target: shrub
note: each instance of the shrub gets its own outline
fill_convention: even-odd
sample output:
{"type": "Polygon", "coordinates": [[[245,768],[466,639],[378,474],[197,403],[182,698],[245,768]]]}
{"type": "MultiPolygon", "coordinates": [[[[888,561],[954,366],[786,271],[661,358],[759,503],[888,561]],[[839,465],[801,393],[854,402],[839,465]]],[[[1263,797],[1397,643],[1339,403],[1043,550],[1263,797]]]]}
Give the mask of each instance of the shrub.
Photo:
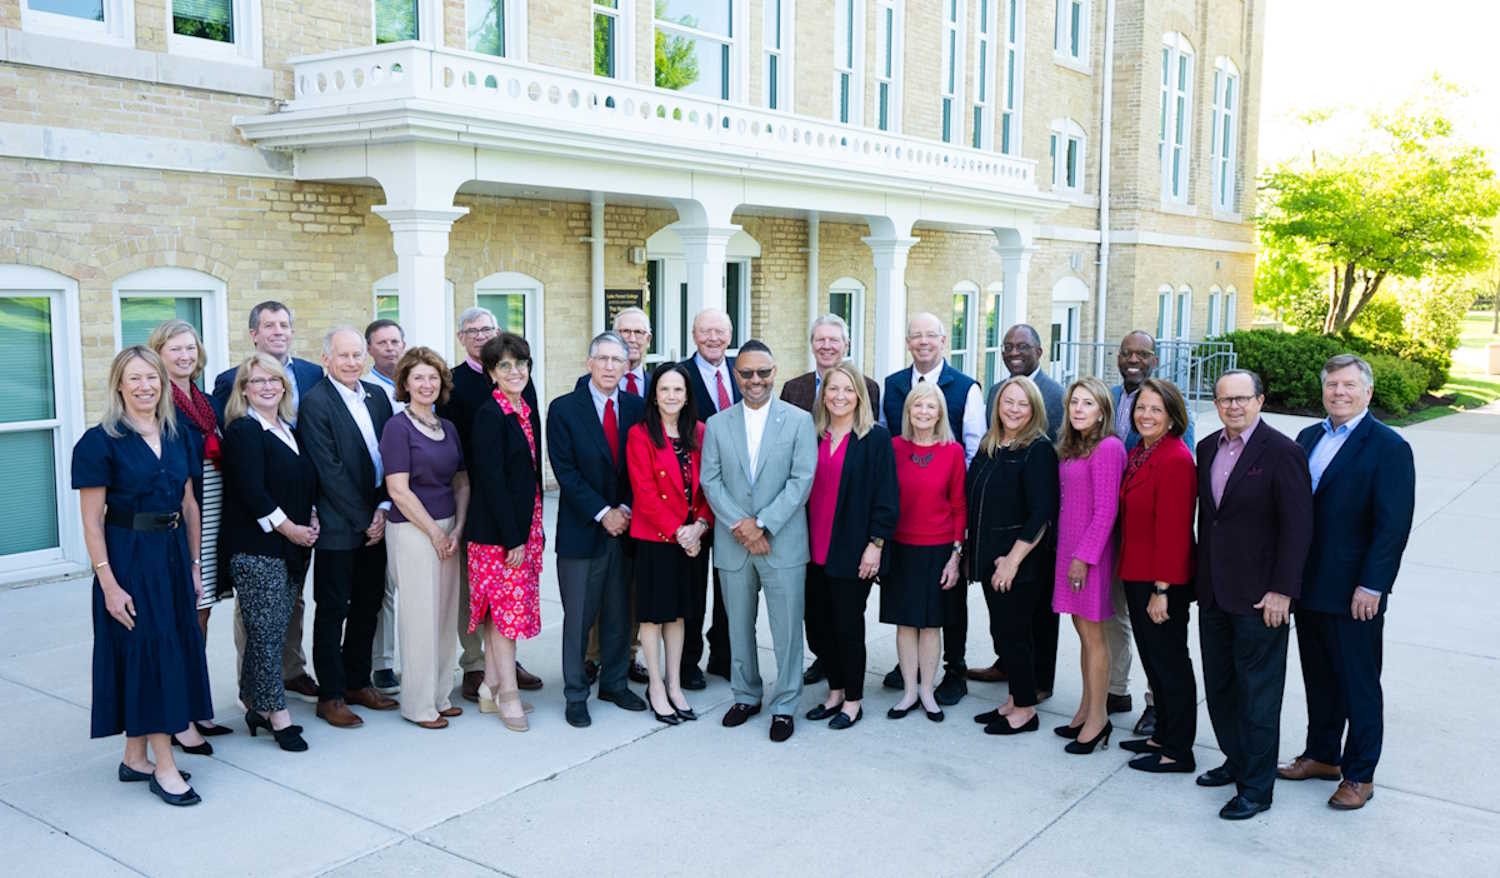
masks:
{"type": "Polygon", "coordinates": [[[1238,367],[1260,374],[1265,386],[1267,403],[1276,408],[1305,409],[1320,409],[1322,396],[1319,373],[1328,359],[1349,349],[1340,339],[1309,333],[1291,333],[1274,330],[1247,330],[1227,334],[1223,339],[1232,343],[1237,354],[1238,367]]]}
{"type": "Polygon", "coordinates": [[[1373,395],[1373,405],[1396,415],[1404,414],[1411,405],[1421,398],[1428,385],[1427,370],[1420,365],[1392,355],[1376,353],[1366,357],[1371,366],[1375,381],[1373,395]]]}
{"type": "Polygon", "coordinates": [[[1420,366],[1424,374],[1424,389],[1436,391],[1447,383],[1452,363],[1451,352],[1429,343],[1400,334],[1381,334],[1370,337],[1346,333],[1339,337],[1346,349],[1367,357],[1379,354],[1395,357],[1420,366]]]}

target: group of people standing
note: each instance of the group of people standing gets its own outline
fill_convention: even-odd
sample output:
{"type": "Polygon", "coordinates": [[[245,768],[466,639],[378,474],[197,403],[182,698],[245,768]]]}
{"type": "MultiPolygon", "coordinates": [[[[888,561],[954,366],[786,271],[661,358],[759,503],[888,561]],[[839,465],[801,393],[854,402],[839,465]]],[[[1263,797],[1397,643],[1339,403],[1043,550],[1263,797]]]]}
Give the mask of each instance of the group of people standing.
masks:
{"type": "Polygon", "coordinates": [[[286,709],[286,692],[317,700],[317,717],[344,729],[364,722],[350,706],[391,711],[432,730],[464,712],[450,698],[459,666],[463,694],[515,732],[530,727],[520,691],[542,685],[517,662],[517,642],[539,634],[544,446],[560,493],[553,539],[563,611],[562,666],[567,723],[589,726],[589,695],[671,725],[698,719],[685,691],[701,690],[706,621],[709,672],[728,678],[734,698],[721,723],[736,728],[769,707],[771,741],[789,740],[804,685],[827,679],[827,695],[804,716],[842,731],[863,720],[866,604],[878,581],[880,622],[896,626],[898,662],[884,683],[902,694],[886,715],[942,721],[973,679],[1009,681],[1006,701],[973,717],[992,736],[1035,732],[1055,682],[1059,614],[1071,615],[1081,645],[1082,695],[1070,721],[1054,729],[1072,755],[1107,748],[1126,695],[1132,639],[1150,685],[1130,767],[1147,772],[1195,772],[1197,685],[1187,644],[1191,602],[1198,600],[1204,687],[1225,763],[1198,777],[1200,786],[1238,785],[1220,816],[1239,820],[1270,807],[1273,779],[1337,778],[1334,807],[1359,808],[1369,798],[1380,747],[1380,625],[1411,522],[1414,477],[1410,447],[1367,413],[1374,376],[1359,357],[1334,357],[1322,373],[1328,419],[1291,441],[1260,420],[1261,379],[1239,369],[1220,376],[1213,395],[1223,427],[1193,448],[1193,418],[1180,390],[1154,372],[1154,339],[1138,331],[1121,341],[1117,387],[1086,376],[1063,388],[1042,369],[1040,336],[1024,323],[1006,332],[1001,353],[1010,375],[987,392],[946,361],[947,332],[933,314],[913,314],[906,333],[912,365],[876,384],[848,360],[849,328],[831,313],[811,325],[814,369],[777,387],[778,363],[765,343],[750,338],[730,357],[731,319],[713,308],[695,316],[693,356],[647,370],[650,318],[629,308],[588,345],[587,374],[539,415],[529,344],[477,307],[458,318],[465,359],[451,368],[429,347],[407,348],[395,322],[332,329],[323,337],[323,368],[289,356],[291,309],[266,301],[250,313],[253,355],[218,377],[212,398],[196,386],[206,358],[192,325],[173,321],[115,358],[105,416],[76,445],[73,471],[96,575],[93,735],[127,734],[121,781],[143,780],[172,805],[199,801],[170,751],[211,752],[212,714],[203,644],[209,602],[235,592],[241,699],[250,733],[266,729],[286,751],[308,748],[286,709]],[[1280,704],[1293,600],[1311,717],[1306,752],[1278,771],[1280,704]],[[970,670],[966,657],[969,583],[984,593],[995,662],[970,670]],[[314,578],[313,683],[301,655],[302,589],[310,558],[314,578]],[[764,596],[778,669],[769,692],[760,672],[755,619],[764,596]],[[399,633],[400,680],[391,653],[376,629],[399,633]],[[816,661],[803,671],[804,635],[816,661]]]}

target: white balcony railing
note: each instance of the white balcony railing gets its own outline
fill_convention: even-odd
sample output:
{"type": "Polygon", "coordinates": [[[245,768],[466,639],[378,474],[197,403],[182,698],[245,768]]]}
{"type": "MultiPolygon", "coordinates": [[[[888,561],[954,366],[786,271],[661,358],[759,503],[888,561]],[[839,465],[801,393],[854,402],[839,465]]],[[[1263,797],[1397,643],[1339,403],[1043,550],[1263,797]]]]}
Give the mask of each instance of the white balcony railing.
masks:
{"type": "Polygon", "coordinates": [[[295,96],[285,111],[352,110],[364,105],[391,106],[392,102],[450,102],[471,118],[524,121],[555,129],[623,136],[645,144],[695,145],[722,155],[745,155],[873,172],[914,176],[1000,192],[1035,193],[1035,161],[762,109],[578,73],[511,62],[479,54],[401,43],[296,59],[294,63],[295,96]]]}

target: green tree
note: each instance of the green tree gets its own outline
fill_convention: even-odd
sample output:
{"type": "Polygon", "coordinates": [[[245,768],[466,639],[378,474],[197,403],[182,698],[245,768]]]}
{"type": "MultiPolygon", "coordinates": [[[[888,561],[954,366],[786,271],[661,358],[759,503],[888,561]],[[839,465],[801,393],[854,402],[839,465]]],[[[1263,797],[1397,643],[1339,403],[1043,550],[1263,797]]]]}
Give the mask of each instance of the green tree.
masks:
{"type": "MultiPolygon", "coordinates": [[[[685,88],[698,80],[700,73],[695,44],[690,38],[679,36],[669,36],[658,28],[655,32],[655,65],[654,82],[657,87],[678,90],[685,88]]],[[[666,0],[655,0],[656,18],[666,17],[666,0]]],[[[696,27],[696,20],[689,16],[683,16],[680,23],[692,27],[696,27]]]]}
{"type": "Polygon", "coordinates": [[[1445,107],[1454,89],[1436,80],[1432,89],[1392,111],[1372,114],[1369,144],[1345,154],[1290,161],[1271,170],[1262,181],[1267,209],[1259,219],[1262,237],[1273,257],[1268,276],[1294,290],[1311,270],[1327,280],[1321,332],[1334,335],[1351,327],[1388,278],[1457,277],[1481,267],[1490,250],[1489,220],[1500,210],[1500,191],[1482,149],[1455,137],[1445,107]]]}

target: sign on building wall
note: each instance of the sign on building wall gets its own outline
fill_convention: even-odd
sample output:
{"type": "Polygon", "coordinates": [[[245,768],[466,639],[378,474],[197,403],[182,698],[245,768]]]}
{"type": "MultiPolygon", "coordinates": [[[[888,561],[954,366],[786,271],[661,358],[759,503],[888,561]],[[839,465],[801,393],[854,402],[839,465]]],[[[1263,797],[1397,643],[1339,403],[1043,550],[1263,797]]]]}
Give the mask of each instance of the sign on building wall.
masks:
{"type": "Polygon", "coordinates": [[[604,293],[605,299],[605,327],[613,327],[615,318],[621,311],[631,307],[644,309],[645,303],[643,289],[606,289],[604,293]]]}

